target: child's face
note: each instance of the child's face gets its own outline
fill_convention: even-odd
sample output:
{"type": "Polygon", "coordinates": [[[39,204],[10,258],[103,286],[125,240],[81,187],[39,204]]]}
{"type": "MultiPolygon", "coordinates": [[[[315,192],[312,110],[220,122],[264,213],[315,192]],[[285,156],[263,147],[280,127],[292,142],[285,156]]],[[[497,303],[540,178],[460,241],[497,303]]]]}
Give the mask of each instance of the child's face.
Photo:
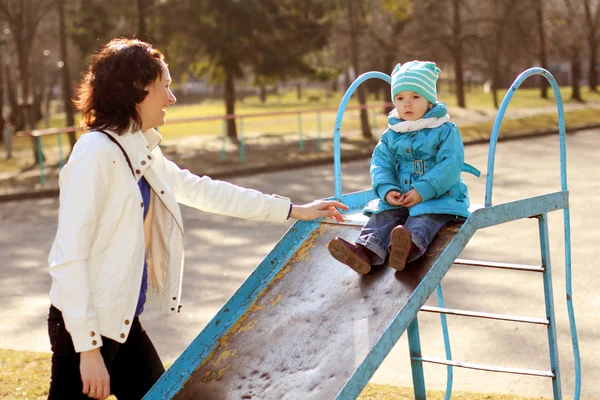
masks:
{"type": "Polygon", "coordinates": [[[432,107],[429,101],[419,94],[411,91],[403,91],[395,95],[394,102],[399,118],[408,121],[413,121],[422,118],[425,113],[432,107]]]}

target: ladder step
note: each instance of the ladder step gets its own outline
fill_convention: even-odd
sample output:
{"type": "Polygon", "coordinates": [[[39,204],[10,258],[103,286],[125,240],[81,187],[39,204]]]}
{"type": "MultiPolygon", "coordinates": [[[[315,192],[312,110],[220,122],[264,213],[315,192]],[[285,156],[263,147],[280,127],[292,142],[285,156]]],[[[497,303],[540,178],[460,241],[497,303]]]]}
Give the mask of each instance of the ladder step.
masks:
{"type": "Polygon", "coordinates": [[[545,318],[538,318],[514,316],[510,315],[488,313],[465,310],[453,309],[428,306],[422,306],[421,311],[444,314],[490,319],[499,320],[536,324],[549,326],[549,321],[545,318]]]}
{"type": "Polygon", "coordinates": [[[554,378],[554,374],[550,371],[536,370],[501,367],[492,366],[470,363],[460,362],[434,358],[413,356],[411,359],[418,361],[445,365],[464,368],[486,371],[493,372],[497,372],[514,374],[536,376],[551,378],[554,378]]]}
{"type": "Polygon", "coordinates": [[[543,266],[529,265],[516,264],[506,263],[500,263],[487,261],[483,261],[462,259],[455,259],[454,264],[458,265],[475,266],[493,268],[506,269],[523,271],[540,272],[544,272],[545,268],[543,266]]]}

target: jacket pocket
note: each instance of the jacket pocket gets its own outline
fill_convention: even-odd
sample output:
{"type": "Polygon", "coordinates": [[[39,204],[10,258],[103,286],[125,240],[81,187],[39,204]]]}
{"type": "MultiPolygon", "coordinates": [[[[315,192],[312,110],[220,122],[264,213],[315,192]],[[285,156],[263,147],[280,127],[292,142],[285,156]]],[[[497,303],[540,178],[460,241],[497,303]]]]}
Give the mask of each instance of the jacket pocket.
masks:
{"type": "Polygon", "coordinates": [[[450,189],[449,193],[447,192],[450,196],[456,200],[460,201],[464,201],[464,200],[467,196],[467,186],[462,182],[460,181],[450,189]]]}

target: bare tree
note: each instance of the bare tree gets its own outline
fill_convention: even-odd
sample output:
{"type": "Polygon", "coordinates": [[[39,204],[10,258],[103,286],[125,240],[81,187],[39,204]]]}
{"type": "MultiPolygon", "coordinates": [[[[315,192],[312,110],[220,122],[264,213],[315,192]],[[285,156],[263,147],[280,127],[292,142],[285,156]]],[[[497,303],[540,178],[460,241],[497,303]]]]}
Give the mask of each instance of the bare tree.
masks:
{"type": "MultiPolygon", "coordinates": [[[[413,11],[411,0],[369,0],[366,4],[369,10],[368,21],[364,29],[372,43],[368,46],[364,46],[364,55],[369,70],[377,70],[390,74],[396,63],[405,61],[411,54],[412,49],[410,45],[398,46],[397,38],[401,37],[412,21],[413,11]]],[[[382,80],[369,81],[367,85],[379,100],[380,92],[384,92],[384,99],[390,99],[389,85],[382,80]]],[[[386,115],[391,109],[385,107],[383,111],[386,115]]]]}
{"type": "MultiPolygon", "coordinates": [[[[544,23],[544,0],[536,0],[536,15],[538,36],[539,54],[539,58],[541,67],[547,70],[548,66],[546,44],[546,35],[544,23]]],[[[544,78],[540,80],[540,94],[541,98],[548,99],[548,88],[549,84],[547,80],[544,78]]]]}
{"type": "Polygon", "coordinates": [[[513,16],[517,2],[516,0],[508,0],[502,3],[494,1],[494,17],[495,21],[494,26],[494,41],[492,61],[491,63],[492,73],[492,93],[494,105],[495,108],[499,108],[498,91],[502,86],[500,71],[501,69],[501,51],[503,50],[505,38],[505,30],[509,21],[513,16]]]}
{"type": "Polygon", "coordinates": [[[146,17],[148,9],[148,3],[147,5],[148,0],[137,0],[137,36],[140,40],[147,41],[148,39],[148,34],[146,24],[146,17]]]}
{"type": "Polygon", "coordinates": [[[600,23],[600,4],[597,4],[594,12],[592,9],[592,5],[590,0],[584,0],[585,18],[587,25],[587,39],[589,50],[588,82],[590,90],[596,92],[597,90],[597,72],[596,67],[598,55],[598,49],[600,38],[600,31],[598,26],[600,23]]]}
{"type": "MultiPolygon", "coordinates": [[[[364,6],[364,0],[346,0],[348,22],[350,41],[350,47],[351,63],[357,77],[362,71],[359,60],[361,59],[358,38],[362,31],[363,23],[360,18],[363,14],[364,6]]],[[[367,139],[372,139],[373,137],[370,127],[368,113],[365,108],[361,108],[360,113],[362,136],[367,139]]],[[[357,88],[359,103],[361,107],[367,105],[366,96],[364,87],[362,85],[357,88]]]]}
{"type": "MultiPolygon", "coordinates": [[[[564,36],[564,42],[563,47],[565,52],[571,63],[571,72],[572,96],[571,100],[582,102],[580,83],[582,75],[581,72],[582,65],[581,60],[581,49],[579,44],[584,40],[584,33],[581,27],[582,24],[577,23],[581,16],[580,4],[575,4],[569,0],[564,0],[564,9],[562,15],[558,15],[558,18],[563,18],[566,26],[569,27],[569,34],[564,36]]],[[[563,33],[557,32],[557,35],[562,35],[563,33]]]]}
{"type": "MultiPolygon", "coordinates": [[[[20,90],[19,102],[24,106],[23,110],[26,114],[25,119],[26,129],[30,130],[34,128],[34,120],[32,110],[33,105],[31,101],[33,94],[31,86],[30,65],[30,57],[37,30],[41,22],[53,4],[53,0],[4,0],[0,2],[0,17],[6,21],[11,30],[14,46],[16,50],[17,56],[18,78],[20,90]]],[[[38,153],[36,149],[36,139],[32,137],[32,149],[35,162],[39,163],[38,153]]]]}
{"type": "Polygon", "coordinates": [[[426,0],[415,4],[415,24],[423,39],[415,43],[427,49],[419,52],[432,54],[437,62],[446,61],[453,63],[454,83],[457,103],[459,107],[466,108],[466,102],[464,86],[464,69],[467,54],[471,57],[471,52],[465,53],[465,49],[473,48],[478,39],[476,29],[482,23],[481,13],[477,5],[473,5],[467,0],[426,0]],[[427,42],[427,46],[422,45],[427,42]]]}
{"type": "MultiPolygon", "coordinates": [[[[67,46],[67,40],[65,8],[65,0],[57,0],[57,9],[59,20],[59,39],[60,55],[63,65],[61,69],[62,79],[62,87],[63,103],[66,116],[66,126],[70,127],[75,125],[74,110],[72,99],[73,96],[71,88],[69,62],[67,46]]],[[[69,142],[72,149],[75,144],[76,140],[75,131],[74,132],[69,133],[69,142]]]]}

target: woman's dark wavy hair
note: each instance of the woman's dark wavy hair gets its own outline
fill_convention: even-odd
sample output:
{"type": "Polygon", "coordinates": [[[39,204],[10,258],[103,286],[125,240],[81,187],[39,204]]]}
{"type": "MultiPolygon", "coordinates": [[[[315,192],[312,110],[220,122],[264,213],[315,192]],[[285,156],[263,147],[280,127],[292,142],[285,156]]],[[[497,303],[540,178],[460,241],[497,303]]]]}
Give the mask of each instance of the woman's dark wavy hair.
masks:
{"type": "Polygon", "coordinates": [[[141,128],[142,122],[135,105],[142,102],[149,93],[144,88],[162,75],[162,68],[163,54],[149,44],[136,39],[119,38],[112,40],[93,56],[93,61],[85,75],[78,89],[78,96],[74,103],[82,115],[82,124],[89,129],[109,129],[121,135],[131,129],[136,130],[141,128]]]}

